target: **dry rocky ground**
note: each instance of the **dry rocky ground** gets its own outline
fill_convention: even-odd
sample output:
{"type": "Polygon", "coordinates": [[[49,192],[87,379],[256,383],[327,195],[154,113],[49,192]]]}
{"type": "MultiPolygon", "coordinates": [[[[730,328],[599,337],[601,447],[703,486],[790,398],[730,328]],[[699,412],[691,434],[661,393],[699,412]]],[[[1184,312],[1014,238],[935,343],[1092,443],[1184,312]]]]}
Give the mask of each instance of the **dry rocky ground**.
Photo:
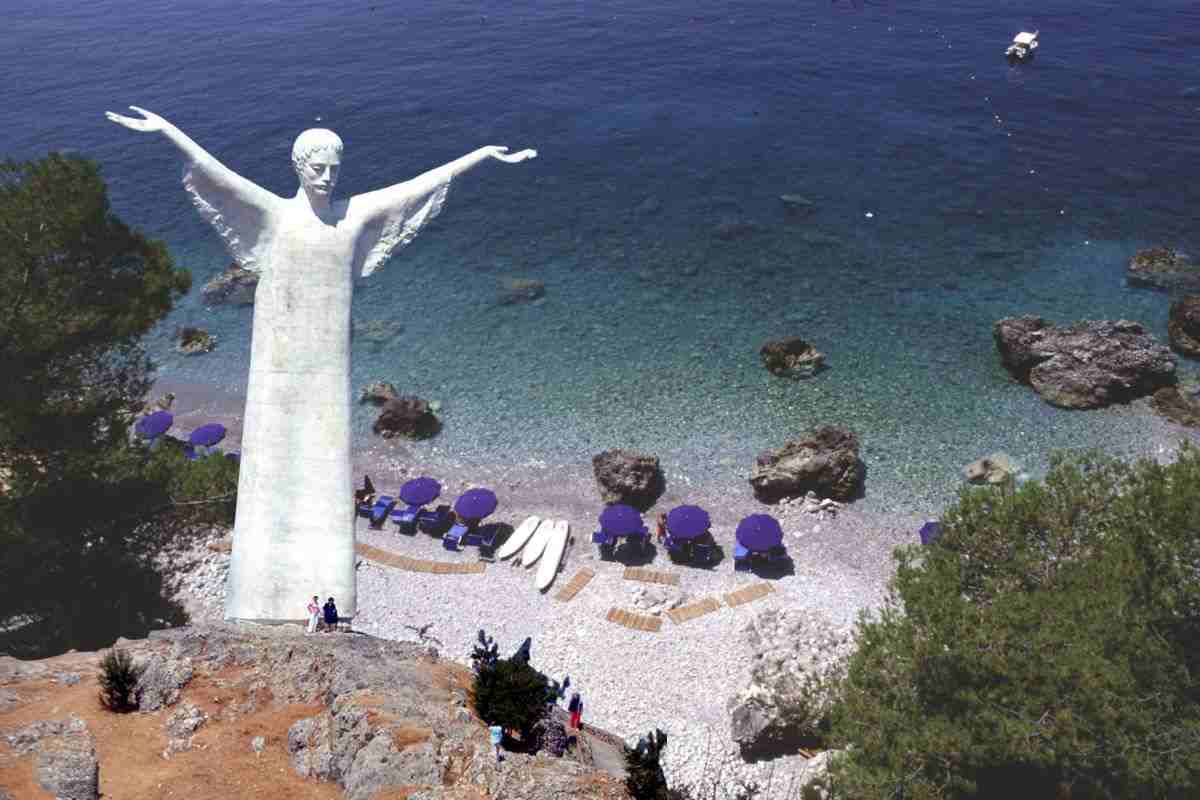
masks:
{"type": "Polygon", "coordinates": [[[214,624],[154,632],[147,640],[118,642],[146,667],[140,686],[141,711],[118,715],[102,709],[97,700],[99,653],[73,653],[31,663],[0,656],[0,797],[133,800],[226,798],[393,800],[477,800],[506,797],[534,800],[615,800],[626,797],[621,780],[594,766],[606,743],[586,736],[564,759],[513,752],[497,765],[484,726],[467,708],[468,672],[420,645],[385,641],[361,634],[304,635],[301,627],[214,624]]]}

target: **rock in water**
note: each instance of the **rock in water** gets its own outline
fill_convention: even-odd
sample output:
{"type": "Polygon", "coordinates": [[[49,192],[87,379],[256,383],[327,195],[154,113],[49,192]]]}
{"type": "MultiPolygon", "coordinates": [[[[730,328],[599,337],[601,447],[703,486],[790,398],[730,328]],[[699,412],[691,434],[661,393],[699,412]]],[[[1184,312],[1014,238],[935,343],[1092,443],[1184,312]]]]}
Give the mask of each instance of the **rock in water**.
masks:
{"type": "Polygon", "coordinates": [[[811,376],[821,369],[824,363],[824,356],[806,341],[798,337],[766,341],[760,348],[759,353],[764,365],[772,374],[783,377],[799,378],[811,376]]]}
{"type": "Polygon", "coordinates": [[[972,462],[963,469],[964,476],[970,483],[979,484],[999,484],[1015,474],[1016,469],[1008,454],[998,452],[972,462]]]}
{"type": "Polygon", "coordinates": [[[1081,409],[1097,408],[1147,395],[1176,381],[1176,360],[1167,347],[1157,342],[1139,323],[1128,321],[1083,321],[1061,329],[1038,316],[999,319],[994,326],[994,338],[1003,364],[1018,381],[1029,385],[1047,402],[1064,408],[1081,409]]]}
{"type": "Polygon", "coordinates": [[[1189,427],[1200,428],[1200,387],[1191,387],[1183,389],[1173,386],[1164,388],[1155,392],[1151,400],[1151,404],[1155,411],[1174,422],[1189,427]]]}
{"type": "Polygon", "coordinates": [[[178,351],[187,355],[193,355],[211,352],[215,347],[217,339],[202,328],[185,326],[178,329],[176,334],[178,351]]]}
{"type": "Polygon", "coordinates": [[[99,796],[99,763],[96,755],[94,739],[84,725],[82,730],[70,730],[61,734],[45,737],[36,743],[34,773],[38,785],[59,800],[96,800],[99,796]]]}
{"type": "Polygon", "coordinates": [[[505,278],[502,282],[502,289],[499,301],[501,305],[507,305],[531,302],[545,296],[545,285],[540,281],[535,279],[519,278],[505,278]]]}
{"type": "Polygon", "coordinates": [[[620,449],[615,449],[602,452],[593,457],[593,471],[604,503],[625,503],[644,510],[653,505],[665,487],[665,480],[658,458],[620,449]]]}
{"type": "Polygon", "coordinates": [[[866,467],[859,457],[859,443],[856,435],[848,430],[832,426],[822,426],[812,431],[804,438],[788,441],[782,448],[766,451],[759,455],[749,480],[757,498],[765,502],[775,502],[784,498],[803,496],[813,490],[819,497],[850,501],[857,495],[865,478],[866,467]]]}
{"type": "Polygon", "coordinates": [[[1178,298],[1171,304],[1168,325],[1168,330],[1171,347],[1178,352],[1191,357],[1200,357],[1200,294],[1192,294],[1178,298]]]}
{"type": "Polygon", "coordinates": [[[799,195],[793,194],[780,195],[780,199],[784,206],[787,213],[791,216],[801,218],[809,216],[817,210],[815,203],[808,199],[799,195]]]}
{"type": "Polygon", "coordinates": [[[375,381],[363,387],[360,393],[360,403],[370,403],[377,406],[382,406],[388,401],[399,397],[399,393],[393,384],[383,381],[375,381]]]}
{"type": "Polygon", "coordinates": [[[208,282],[202,289],[202,299],[206,305],[228,304],[233,305],[252,305],[259,278],[258,274],[240,267],[234,262],[223,272],[208,282]]]}
{"type": "Polygon", "coordinates": [[[383,404],[380,414],[373,426],[374,432],[384,438],[403,436],[413,438],[427,438],[436,434],[440,428],[440,422],[433,413],[427,401],[413,396],[399,396],[386,400],[383,404]]]}
{"type": "Polygon", "coordinates": [[[1183,254],[1165,247],[1158,247],[1138,251],[1127,266],[1126,277],[1129,285],[1168,291],[1200,291],[1200,266],[1192,262],[1183,254]]]}

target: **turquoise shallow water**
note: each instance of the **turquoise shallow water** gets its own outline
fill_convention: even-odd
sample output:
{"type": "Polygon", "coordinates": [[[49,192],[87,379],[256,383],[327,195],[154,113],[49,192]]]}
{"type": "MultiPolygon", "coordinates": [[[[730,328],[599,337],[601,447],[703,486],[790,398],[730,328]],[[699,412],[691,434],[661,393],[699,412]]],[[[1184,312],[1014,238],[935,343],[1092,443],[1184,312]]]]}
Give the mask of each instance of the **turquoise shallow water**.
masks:
{"type": "MultiPolygon", "coordinates": [[[[1162,242],[1194,252],[1200,164],[1195,124],[1200,113],[1200,8],[1170,1],[1151,11],[1096,0],[995,8],[984,2],[799,6],[793,3],[641,4],[518,3],[502,15],[480,3],[389,4],[107,2],[80,7],[59,2],[9,9],[11,24],[0,36],[1,103],[15,112],[0,133],[0,151],[20,159],[67,147],[101,161],[119,214],[167,243],[198,285],[149,341],[166,377],[238,392],[245,386],[251,310],[202,307],[197,288],[229,261],[178,185],[179,163],[166,145],[104,123],[101,112],[134,103],[165,114],[237,170],[280,193],[294,190],[286,155],[296,132],[317,123],[337,129],[348,143],[340,191],[353,193],[402,179],[489,142],[540,148],[535,163],[482,168],[453,187],[444,215],[355,295],[355,319],[389,324],[398,333],[382,343],[356,339],[353,384],[382,379],[443,404],[444,431],[435,441],[408,448],[418,457],[438,452],[489,463],[517,457],[573,464],[610,445],[646,449],[701,480],[740,480],[754,453],[818,423],[847,424],[861,435],[870,472],[866,502],[923,504],[945,495],[963,463],[1000,448],[1036,472],[1052,448],[1099,445],[1119,453],[1139,453],[1167,431],[1135,407],[1083,413],[1056,411],[1008,380],[995,355],[990,325],[1001,316],[1033,312],[1063,323],[1082,318],[1135,318],[1165,338],[1167,297],[1122,286],[1124,264],[1137,248],[1162,242]],[[803,383],[771,378],[756,357],[763,338],[801,334],[827,354],[830,369],[803,383]],[[180,324],[199,324],[220,336],[217,354],[189,359],[172,353],[169,337],[180,324]],[[1042,30],[1043,47],[1034,65],[1012,69],[1000,55],[1021,28],[1042,30]],[[501,306],[496,301],[504,277],[534,277],[547,285],[538,305],[501,306]],[[816,213],[796,220],[778,199],[787,192],[812,199],[816,213]],[[754,223],[751,232],[728,242],[714,234],[723,222],[754,223]]],[[[355,422],[366,443],[371,414],[364,408],[355,422]]]]}

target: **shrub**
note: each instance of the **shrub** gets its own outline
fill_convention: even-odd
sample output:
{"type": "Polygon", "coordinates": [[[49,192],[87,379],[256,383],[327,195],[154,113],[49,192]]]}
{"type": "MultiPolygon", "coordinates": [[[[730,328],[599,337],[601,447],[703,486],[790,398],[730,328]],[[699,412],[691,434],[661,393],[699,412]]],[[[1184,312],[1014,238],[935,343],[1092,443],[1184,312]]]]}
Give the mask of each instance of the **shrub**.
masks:
{"type": "Polygon", "coordinates": [[[851,748],[830,772],[836,796],[861,800],[946,798],[1184,798],[1200,793],[1200,491],[1200,450],[1184,445],[1173,464],[1142,461],[1130,466],[1095,453],[1056,457],[1044,481],[965,492],[943,517],[943,535],[934,546],[901,548],[888,601],[877,617],[859,620],[857,652],[851,657],[834,711],[833,743],[851,748]]]}
{"type": "Polygon", "coordinates": [[[480,630],[479,642],[471,656],[475,675],[472,696],[475,712],[488,724],[519,731],[524,741],[530,741],[536,725],[547,713],[549,704],[555,701],[555,691],[545,676],[520,658],[500,659],[497,655],[497,646],[480,630]]]}
{"type": "Polygon", "coordinates": [[[100,702],[107,709],[114,712],[128,712],[136,709],[137,705],[135,692],[143,670],[135,665],[131,656],[123,650],[113,648],[107,652],[101,662],[99,681],[101,688],[99,695],[100,702]]]}
{"type": "Polygon", "coordinates": [[[636,748],[625,747],[624,754],[626,765],[626,788],[633,800],[673,800],[660,763],[662,751],[666,744],[667,736],[661,729],[657,729],[641,739],[636,748]]]}

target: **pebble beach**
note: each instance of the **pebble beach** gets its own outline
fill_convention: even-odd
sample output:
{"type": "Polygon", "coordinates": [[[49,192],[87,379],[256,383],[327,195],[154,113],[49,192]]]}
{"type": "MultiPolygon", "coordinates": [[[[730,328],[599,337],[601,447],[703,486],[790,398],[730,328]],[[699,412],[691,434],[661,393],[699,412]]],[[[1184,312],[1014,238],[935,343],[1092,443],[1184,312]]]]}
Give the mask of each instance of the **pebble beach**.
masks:
{"type": "MultiPolygon", "coordinates": [[[[631,741],[658,726],[670,735],[664,766],[671,780],[689,784],[719,774],[729,787],[739,780],[782,788],[803,774],[807,760],[797,755],[746,762],[731,735],[728,702],[747,683],[756,654],[745,633],[753,618],[767,609],[788,609],[813,620],[814,629],[850,634],[858,614],[878,608],[885,598],[895,546],[915,544],[922,521],[939,516],[941,504],[920,511],[879,510],[912,507],[913,498],[872,499],[871,475],[863,498],[832,513],[809,514],[799,502],[767,506],[755,500],[747,481],[712,480],[701,467],[689,471],[666,469],[666,490],[644,519],[683,503],[699,504],[711,513],[714,538],[731,555],[736,523],[746,514],[768,512],[780,519],[793,568],[788,574],[764,576],[734,571],[729,556],[711,569],[671,563],[660,547],[647,567],[680,575],[678,587],[623,579],[624,563],[601,560],[590,538],[602,505],[587,453],[574,464],[517,463],[485,465],[467,454],[435,452],[437,440],[410,442],[374,438],[356,450],[356,474],[369,474],[379,491],[394,493],[405,479],[428,474],[443,483],[442,502],[451,502],[466,489],[481,486],[495,490],[501,505],[489,519],[515,527],[529,515],[569,520],[572,536],[555,582],[545,594],[534,589],[533,572],[509,561],[491,563],[479,574],[435,574],[405,571],[359,559],[359,612],[354,629],[384,638],[430,643],[445,656],[466,664],[480,628],[495,638],[503,654],[513,652],[527,636],[533,638],[533,666],[560,681],[566,674],[585,699],[585,719],[631,741]],[[759,600],[675,624],[665,614],[666,610],[765,582],[774,590],[759,600]],[[605,619],[612,607],[662,618],[658,632],[633,631],[605,619]],[[554,599],[554,593],[585,566],[597,574],[569,603],[554,599]]],[[[237,399],[198,387],[162,382],[159,387],[176,393],[176,431],[217,420],[231,428],[225,449],[238,448],[237,399]]],[[[1181,437],[1200,442],[1200,435],[1161,420],[1140,402],[1108,413],[1129,431],[1136,456],[1167,459],[1181,437]]],[[[403,535],[389,522],[379,531],[360,518],[356,524],[357,542],[413,558],[470,564],[478,559],[475,547],[454,553],[444,549],[440,540],[422,533],[403,535]]],[[[220,617],[226,556],[202,549],[183,584],[183,598],[195,615],[220,617]]],[[[961,474],[949,474],[944,488],[949,496],[963,484],[961,474]]]]}

